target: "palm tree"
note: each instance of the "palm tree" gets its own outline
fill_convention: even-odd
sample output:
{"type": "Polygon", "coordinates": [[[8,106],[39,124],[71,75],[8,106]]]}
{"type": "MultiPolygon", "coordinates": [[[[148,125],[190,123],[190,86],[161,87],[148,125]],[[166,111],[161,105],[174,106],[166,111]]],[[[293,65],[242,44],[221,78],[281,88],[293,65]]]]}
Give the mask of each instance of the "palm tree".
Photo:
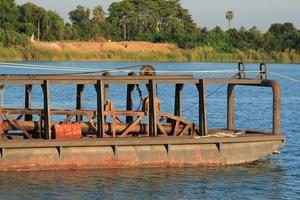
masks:
{"type": "Polygon", "coordinates": [[[233,11],[227,11],[226,14],[226,18],[228,21],[228,29],[232,28],[231,27],[231,21],[234,17],[234,15],[233,11]]]}

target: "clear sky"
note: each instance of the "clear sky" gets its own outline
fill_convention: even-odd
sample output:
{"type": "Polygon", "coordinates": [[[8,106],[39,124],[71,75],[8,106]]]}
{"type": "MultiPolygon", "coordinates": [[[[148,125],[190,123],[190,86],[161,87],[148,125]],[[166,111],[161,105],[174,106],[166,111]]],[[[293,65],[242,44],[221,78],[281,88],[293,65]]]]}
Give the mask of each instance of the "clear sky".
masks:
{"type": "MultiPolygon", "coordinates": [[[[232,27],[239,28],[242,26],[249,28],[255,25],[262,31],[266,31],[270,24],[278,22],[280,23],[291,22],[298,28],[300,28],[300,0],[181,0],[182,5],[189,10],[198,26],[203,27],[213,28],[218,25],[223,29],[226,29],[227,23],[225,16],[225,12],[228,10],[233,10],[235,16],[232,22],[232,27]]],[[[16,4],[22,4],[29,1],[45,8],[55,10],[67,21],[68,19],[68,12],[73,9],[78,5],[82,5],[86,7],[92,8],[100,4],[106,9],[108,8],[109,4],[117,0],[16,0],[16,4]]]]}

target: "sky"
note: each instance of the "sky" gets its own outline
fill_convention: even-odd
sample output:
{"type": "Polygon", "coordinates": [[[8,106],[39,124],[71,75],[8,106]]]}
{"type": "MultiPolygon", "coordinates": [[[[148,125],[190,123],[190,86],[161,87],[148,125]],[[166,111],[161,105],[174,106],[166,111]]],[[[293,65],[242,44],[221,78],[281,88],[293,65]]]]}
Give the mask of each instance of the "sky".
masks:
{"type": "MultiPolygon", "coordinates": [[[[262,31],[266,31],[272,23],[277,23],[292,22],[300,30],[300,0],[181,0],[182,6],[189,10],[194,20],[199,27],[215,28],[213,27],[218,26],[225,30],[228,23],[225,17],[226,11],[231,10],[234,12],[234,18],[232,22],[232,27],[239,28],[243,26],[248,29],[255,26],[262,31]]],[[[68,12],[74,9],[78,5],[82,5],[89,8],[93,8],[98,5],[102,5],[104,9],[107,9],[112,2],[116,2],[116,0],[16,0],[17,5],[23,4],[29,1],[44,8],[57,11],[67,22],[68,20],[68,12]]]]}

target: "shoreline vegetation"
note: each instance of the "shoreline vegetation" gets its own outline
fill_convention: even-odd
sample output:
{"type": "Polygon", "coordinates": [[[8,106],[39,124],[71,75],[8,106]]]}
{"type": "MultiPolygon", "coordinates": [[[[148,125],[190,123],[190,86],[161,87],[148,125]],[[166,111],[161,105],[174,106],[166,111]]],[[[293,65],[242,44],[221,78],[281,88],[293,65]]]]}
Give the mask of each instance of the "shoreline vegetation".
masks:
{"type": "Polygon", "coordinates": [[[230,11],[224,13],[224,24],[228,19],[228,30],[223,30],[217,26],[211,30],[205,27],[197,26],[188,10],[182,7],[180,0],[123,0],[111,3],[106,14],[101,5],[91,9],[79,5],[68,13],[70,22],[65,22],[59,14],[52,10],[48,10],[32,3],[26,3],[22,5],[17,5],[14,0],[0,0],[0,61],[118,61],[197,62],[256,62],[279,63],[300,63],[300,31],[290,22],[271,24],[268,30],[264,33],[258,30],[255,26],[249,29],[243,27],[237,28],[233,27],[231,22],[234,22],[234,12],[230,11]]]}
{"type": "Polygon", "coordinates": [[[250,50],[245,52],[239,51],[233,53],[219,52],[210,47],[200,47],[188,50],[179,48],[175,44],[163,43],[137,42],[89,42],[67,41],[58,41],[56,42],[35,42],[27,47],[13,47],[9,48],[5,47],[0,47],[0,61],[82,61],[125,61],[178,62],[249,62],[284,63],[300,63],[300,55],[294,51],[274,52],[267,53],[266,52],[250,50]]]}

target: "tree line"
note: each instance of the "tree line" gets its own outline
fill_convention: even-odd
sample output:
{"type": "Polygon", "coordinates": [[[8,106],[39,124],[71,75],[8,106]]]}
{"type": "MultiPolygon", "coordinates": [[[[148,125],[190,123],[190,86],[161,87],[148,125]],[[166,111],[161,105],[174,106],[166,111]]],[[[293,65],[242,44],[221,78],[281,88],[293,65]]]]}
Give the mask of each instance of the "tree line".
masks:
{"type": "MultiPolygon", "coordinates": [[[[247,30],[243,27],[239,29],[232,28],[229,23],[229,29],[224,31],[218,26],[210,30],[204,27],[197,26],[188,10],[182,7],[179,0],[123,0],[119,2],[115,2],[110,5],[106,14],[101,5],[91,9],[78,5],[74,10],[69,11],[69,16],[70,22],[65,23],[61,16],[55,11],[46,9],[31,3],[27,3],[22,5],[16,5],[15,0],[1,0],[0,5],[0,45],[7,47],[16,46],[25,46],[29,44],[29,37],[34,34],[36,38],[43,41],[72,40],[89,41],[101,37],[115,41],[135,41],[168,42],[174,43],[179,47],[185,49],[191,49],[199,47],[210,47],[219,52],[232,52],[253,50],[258,51],[272,52],[295,51],[300,54],[300,30],[295,27],[292,23],[286,23],[282,24],[278,23],[271,25],[267,32],[263,33],[254,27],[247,30]]],[[[226,13],[226,18],[230,19],[230,13],[226,13]]]]}

